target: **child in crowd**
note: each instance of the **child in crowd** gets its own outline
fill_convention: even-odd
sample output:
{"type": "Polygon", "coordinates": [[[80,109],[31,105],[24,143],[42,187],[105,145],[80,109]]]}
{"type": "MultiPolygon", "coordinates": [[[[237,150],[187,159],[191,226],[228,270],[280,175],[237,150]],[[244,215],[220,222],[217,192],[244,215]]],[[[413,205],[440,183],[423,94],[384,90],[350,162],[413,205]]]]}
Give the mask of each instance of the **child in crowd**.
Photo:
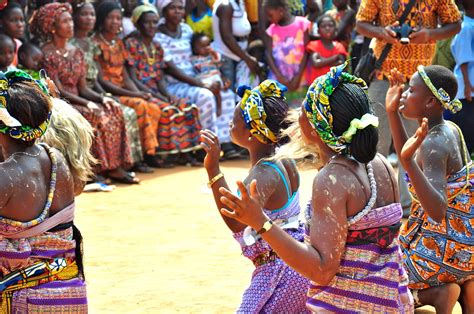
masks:
{"type": "MultiPolygon", "coordinates": [[[[299,177],[295,163],[289,159],[278,161],[269,160],[276,148],[288,141],[288,137],[281,137],[281,130],[288,126],[286,119],[289,106],[284,97],[285,87],[275,81],[267,80],[251,91],[245,86],[240,86],[237,92],[242,99],[236,107],[230,129],[232,141],[240,146],[248,149],[252,166],[244,183],[248,184],[257,178],[259,183],[258,188],[261,193],[265,212],[284,230],[285,236],[296,241],[303,241],[303,226],[299,222],[300,205],[299,198],[299,177]]],[[[241,246],[243,255],[251,260],[255,266],[250,285],[244,293],[241,304],[236,313],[305,313],[305,293],[309,286],[309,282],[283,262],[268,243],[261,238],[261,229],[254,229],[221,213],[222,218],[241,246]]],[[[210,180],[208,185],[212,190],[218,211],[228,206],[221,201],[221,188],[229,188],[219,165],[220,151],[219,138],[209,130],[202,130],[202,144],[207,154],[204,163],[210,180]]]]}
{"type": "MultiPolygon", "coordinates": [[[[221,67],[221,55],[210,47],[211,40],[205,33],[194,33],[191,39],[191,44],[193,55],[191,58],[191,62],[197,74],[197,78],[201,80],[204,84],[208,84],[212,85],[217,84],[219,87],[219,91],[222,89],[228,89],[231,83],[224,77],[220,69],[221,67]]],[[[217,116],[220,116],[222,107],[222,100],[219,92],[214,94],[216,98],[217,112],[217,116]]]]}
{"type": "Polygon", "coordinates": [[[406,177],[412,197],[411,211],[408,220],[401,229],[400,240],[409,277],[409,287],[412,291],[415,303],[433,305],[438,313],[451,313],[459,297],[464,313],[474,313],[474,244],[472,236],[474,229],[474,215],[473,196],[474,168],[466,148],[461,130],[453,123],[447,123],[443,118],[443,110],[449,110],[456,114],[461,108],[461,102],[455,98],[457,91],[456,79],[450,70],[441,66],[434,65],[426,67],[420,66],[409,82],[409,88],[404,92],[404,76],[394,68],[389,76],[390,86],[386,98],[386,107],[395,148],[400,162],[407,173],[406,177]],[[414,136],[408,138],[400,114],[406,118],[419,121],[420,125],[414,136]]]}
{"type": "Polygon", "coordinates": [[[456,96],[463,104],[462,110],[456,115],[445,114],[445,117],[459,125],[465,137],[467,147],[472,157],[474,153],[474,134],[472,124],[474,120],[474,103],[473,99],[474,95],[474,16],[474,1],[464,0],[463,4],[465,11],[460,33],[456,35],[452,43],[451,49],[456,63],[454,70],[458,85],[458,91],[456,96]]]}
{"type": "Polygon", "coordinates": [[[333,3],[336,8],[331,10],[325,13],[333,17],[336,23],[337,31],[336,29],[335,39],[341,43],[342,43],[347,51],[351,42],[352,35],[352,31],[354,30],[356,19],[355,21],[356,12],[350,8],[348,4],[349,0],[334,0],[333,3]]]}
{"type": "Polygon", "coordinates": [[[18,68],[24,71],[29,74],[35,79],[40,79],[39,72],[42,68],[42,62],[44,55],[41,49],[37,46],[29,42],[27,42],[22,45],[18,51],[18,68]]]}
{"type": "Polygon", "coordinates": [[[347,56],[346,50],[342,44],[334,39],[336,28],[336,21],[329,15],[322,15],[317,21],[319,31],[320,39],[309,42],[306,48],[310,55],[308,65],[307,79],[306,82],[308,86],[318,77],[327,73],[332,66],[338,65],[343,63],[347,56]]]}
{"type": "Polygon", "coordinates": [[[265,64],[265,48],[262,40],[255,40],[250,42],[247,49],[247,53],[258,61],[259,65],[262,70],[261,73],[261,77],[251,72],[245,62],[241,61],[237,64],[236,71],[236,86],[244,85],[248,85],[252,88],[257,87],[260,83],[267,75],[267,70],[265,64]]]}
{"type": "Polygon", "coordinates": [[[186,22],[192,29],[194,33],[203,33],[208,36],[211,40],[213,39],[212,22],[212,11],[210,7],[206,3],[204,0],[186,0],[186,12],[187,10],[186,22]]]}
{"type": "Polygon", "coordinates": [[[291,92],[287,94],[287,98],[290,103],[294,101],[300,103],[301,99],[303,95],[300,83],[304,74],[307,58],[307,54],[305,50],[309,36],[309,31],[311,24],[305,17],[293,16],[290,12],[287,0],[263,0],[263,7],[267,16],[271,24],[266,31],[268,37],[264,40],[267,53],[267,59],[270,69],[269,78],[277,80],[288,87],[291,92]]]}
{"type": "Polygon", "coordinates": [[[4,34],[0,34],[0,71],[4,72],[15,69],[16,67],[12,65],[13,60],[15,55],[15,42],[8,36],[4,34]]]}
{"type": "Polygon", "coordinates": [[[11,65],[15,66],[18,64],[17,53],[19,48],[22,44],[22,40],[24,36],[26,23],[25,22],[25,18],[21,6],[17,3],[8,0],[8,5],[0,11],[0,33],[3,33],[11,38],[14,42],[14,47],[15,51],[13,60],[11,65]]]}

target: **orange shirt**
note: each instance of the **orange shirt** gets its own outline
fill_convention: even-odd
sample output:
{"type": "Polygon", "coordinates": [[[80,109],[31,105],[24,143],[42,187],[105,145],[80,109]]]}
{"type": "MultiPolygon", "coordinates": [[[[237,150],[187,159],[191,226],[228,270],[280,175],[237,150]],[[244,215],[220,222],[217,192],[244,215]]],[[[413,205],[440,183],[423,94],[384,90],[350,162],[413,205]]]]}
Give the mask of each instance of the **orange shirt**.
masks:
{"type": "MultiPolygon", "coordinates": [[[[396,68],[404,75],[408,78],[415,72],[418,65],[430,65],[435,53],[436,43],[431,42],[424,44],[404,44],[398,43],[393,45],[389,53],[382,66],[380,75],[377,77],[380,79],[388,75],[391,69],[396,68]]],[[[460,21],[461,17],[454,0],[417,0],[405,22],[412,27],[421,27],[433,29],[437,27],[438,19],[442,25],[460,21]]],[[[392,24],[397,21],[402,14],[409,0],[362,0],[356,19],[362,22],[374,22],[378,25],[384,27],[392,24]]],[[[386,43],[383,41],[376,39],[374,51],[376,57],[379,57],[386,43]]]]}

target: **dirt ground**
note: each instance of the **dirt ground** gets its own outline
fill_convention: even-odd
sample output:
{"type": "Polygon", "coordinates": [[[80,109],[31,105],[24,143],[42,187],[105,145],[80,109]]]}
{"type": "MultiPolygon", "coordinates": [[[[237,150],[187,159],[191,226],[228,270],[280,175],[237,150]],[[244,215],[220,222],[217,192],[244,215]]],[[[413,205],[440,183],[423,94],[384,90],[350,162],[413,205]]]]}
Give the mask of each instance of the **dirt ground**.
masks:
{"type": "MultiPolygon", "coordinates": [[[[170,170],[159,169],[152,174],[139,176],[142,180],[141,185],[131,186],[120,185],[112,192],[83,193],[77,200],[76,223],[82,232],[84,241],[86,280],[88,285],[89,308],[91,313],[232,313],[239,304],[242,293],[249,283],[253,265],[242,256],[238,244],[233,239],[230,232],[222,222],[210,193],[206,186],[207,178],[205,170],[201,168],[178,167],[170,170]]],[[[229,161],[222,164],[222,169],[231,187],[235,187],[235,180],[244,178],[248,168],[248,161],[229,161]]],[[[302,202],[309,198],[314,171],[301,172],[302,182],[302,202]]],[[[435,313],[426,306],[421,313],[435,313]]]]}

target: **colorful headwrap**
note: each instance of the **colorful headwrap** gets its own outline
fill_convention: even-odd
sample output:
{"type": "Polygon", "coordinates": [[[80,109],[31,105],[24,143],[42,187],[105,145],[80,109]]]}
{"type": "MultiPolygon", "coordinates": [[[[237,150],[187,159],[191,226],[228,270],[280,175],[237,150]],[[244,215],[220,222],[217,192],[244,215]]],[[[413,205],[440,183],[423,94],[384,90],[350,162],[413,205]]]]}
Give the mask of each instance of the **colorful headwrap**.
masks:
{"type": "Polygon", "coordinates": [[[436,89],[436,88],[431,81],[424,69],[424,66],[421,65],[417,67],[417,71],[427,86],[433,94],[441,103],[444,109],[450,110],[452,113],[456,113],[462,109],[462,104],[459,100],[455,98],[456,99],[451,100],[449,94],[442,88],[436,89]]]}
{"type": "Polygon", "coordinates": [[[22,125],[18,120],[11,116],[7,109],[7,105],[10,97],[8,91],[10,85],[16,82],[27,81],[35,82],[45,94],[49,96],[48,90],[45,84],[40,80],[34,80],[30,75],[23,71],[19,70],[13,70],[5,73],[0,71],[0,132],[6,134],[15,139],[20,139],[24,141],[31,141],[40,137],[44,134],[49,124],[51,116],[51,111],[49,112],[46,120],[38,126],[34,127],[26,125],[22,125]]]}
{"type": "Polygon", "coordinates": [[[53,32],[54,28],[54,24],[57,19],[62,13],[67,12],[72,14],[72,6],[68,3],[61,3],[56,2],[50,3],[40,7],[37,11],[35,11],[31,19],[30,26],[31,32],[42,40],[47,41],[53,32]]]}
{"type": "Polygon", "coordinates": [[[241,97],[240,106],[244,120],[250,130],[251,134],[261,142],[265,144],[270,142],[275,143],[278,141],[278,137],[269,129],[265,122],[267,117],[263,104],[263,98],[271,97],[284,98],[284,92],[288,90],[285,86],[276,81],[270,80],[265,80],[260,85],[253,89],[245,85],[240,86],[237,90],[237,94],[241,97]]]}
{"type": "Polygon", "coordinates": [[[141,16],[146,13],[154,13],[159,17],[158,11],[157,11],[156,7],[148,3],[145,3],[145,4],[138,6],[134,9],[132,14],[131,19],[132,22],[137,28],[137,24],[141,16]]]}
{"type": "Polygon", "coordinates": [[[342,136],[336,136],[333,131],[333,118],[329,98],[337,87],[342,83],[350,83],[360,85],[363,90],[367,93],[368,89],[365,81],[346,72],[344,70],[348,63],[347,61],[343,64],[336,67],[332,67],[328,73],[315,79],[307,91],[306,98],[303,103],[307,116],[313,127],[318,133],[321,139],[334,151],[338,153],[348,153],[348,143],[352,140],[352,136],[360,129],[367,127],[369,125],[378,126],[378,118],[371,114],[367,114],[360,119],[354,119],[349,128],[342,136]]]}

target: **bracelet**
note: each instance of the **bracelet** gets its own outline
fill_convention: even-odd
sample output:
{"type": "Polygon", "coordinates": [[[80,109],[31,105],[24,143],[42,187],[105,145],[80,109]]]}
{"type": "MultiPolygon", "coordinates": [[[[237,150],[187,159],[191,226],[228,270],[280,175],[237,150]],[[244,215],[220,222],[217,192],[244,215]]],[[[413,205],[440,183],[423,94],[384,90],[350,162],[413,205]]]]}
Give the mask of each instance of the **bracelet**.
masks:
{"type": "Polygon", "coordinates": [[[273,224],[273,221],[271,220],[267,220],[263,225],[263,226],[258,232],[257,230],[257,235],[260,235],[268,231],[272,228],[273,224]]]}
{"type": "Polygon", "coordinates": [[[209,188],[212,188],[212,185],[219,180],[224,177],[224,174],[221,172],[215,176],[209,181],[207,185],[208,185],[209,188]]]}

